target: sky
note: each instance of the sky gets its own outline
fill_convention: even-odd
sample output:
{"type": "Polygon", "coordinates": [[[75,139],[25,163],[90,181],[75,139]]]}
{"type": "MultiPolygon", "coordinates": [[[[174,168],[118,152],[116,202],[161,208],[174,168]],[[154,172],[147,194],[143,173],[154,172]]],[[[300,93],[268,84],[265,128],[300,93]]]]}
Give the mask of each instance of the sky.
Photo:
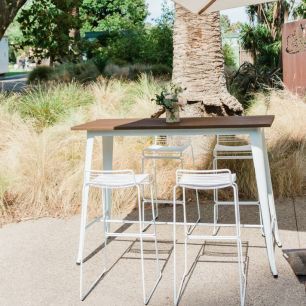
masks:
{"type": "MultiPolygon", "coordinates": [[[[227,15],[230,19],[232,23],[239,22],[237,21],[243,22],[247,22],[248,18],[245,12],[245,8],[235,8],[237,9],[232,9],[220,12],[223,13],[221,14],[227,15]]],[[[148,19],[149,20],[150,20],[158,18],[161,14],[162,3],[164,0],[146,0],[147,4],[148,2],[150,15],[148,19]]],[[[173,4],[171,0],[166,0],[169,4],[173,4]]]]}

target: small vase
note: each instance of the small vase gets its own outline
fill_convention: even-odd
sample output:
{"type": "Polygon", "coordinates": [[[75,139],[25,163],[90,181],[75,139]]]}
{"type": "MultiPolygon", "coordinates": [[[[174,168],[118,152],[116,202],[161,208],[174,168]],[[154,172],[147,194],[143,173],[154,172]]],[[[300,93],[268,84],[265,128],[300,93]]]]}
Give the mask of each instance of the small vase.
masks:
{"type": "Polygon", "coordinates": [[[166,122],[169,123],[175,123],[180,122],[180,115],[179,110],[180,112],[179,105],[174,105],[173,108],[169,109],[166,109],[166,122]]]}

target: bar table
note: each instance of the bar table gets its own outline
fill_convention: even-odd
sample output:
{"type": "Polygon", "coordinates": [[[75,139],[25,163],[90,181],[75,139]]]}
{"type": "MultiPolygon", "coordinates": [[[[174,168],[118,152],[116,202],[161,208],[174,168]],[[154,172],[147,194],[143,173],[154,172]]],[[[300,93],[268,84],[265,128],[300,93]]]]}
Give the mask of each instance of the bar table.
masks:
{"type": "MultiPolygon", "coordinates": [[[[164,119],[101,119],[72,127],[72,131],[86,131],[87,135],[84,175],[84,184],[89,178],[88,176],[91,169],[94,140],[95,137],[102,137],[103,170],[112,170],[113,158],[113,138],[117,136],[156,136],[160,135],[171,136],[184,136],[201,135],[205,136],[218,135],[249,135],[252,151],[257,185],[262,214],[263,227],[269,264],[273,276],[277,278],[278,274],[275,260],[274,247],[274,242],[281,246],[278,228],[272,184],[268,157],[264,133],[264,128],[268,128],[272,126],[274,120],[274,116],[268,115],[263,116],[249,116],[182,118],[179,123],[166,123],[164,119]]],[[[86,226],[85,221],[81,217],[81,236],[86,226]]],[[[108,198],[108,203],[111,203],[111,193],[105,193],[108,198]]],[[[79,248],[77,263],[81,261],[79,248]]],[[[82,200],[89,196],[83,192],[82,200]]],[[[112,207],[107,207],[107,213],[110,213],[112,207]]],[[[82,204],[82,217],[84,212],[82,204]]]]}

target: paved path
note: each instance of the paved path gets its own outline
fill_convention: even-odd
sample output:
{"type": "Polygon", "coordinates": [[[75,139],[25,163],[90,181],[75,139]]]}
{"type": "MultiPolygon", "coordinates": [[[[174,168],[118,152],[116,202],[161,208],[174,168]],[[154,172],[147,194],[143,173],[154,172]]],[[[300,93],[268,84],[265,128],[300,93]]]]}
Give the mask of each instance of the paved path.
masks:
{"type": "MultiPolygon", "coordinates": [[[[79,301],[79,267],[75,265],[76,253],[78,240],[79,216],[64,220],[48,218],[8,225],[0,230],[0,305],[6,306],[71,305],[142,306],[140,274],[139,245],[127,239],[112,241],[109,246],[109,261],[116,264],[95,288],[83,303],[79,301]]],[[[191,275],[180,304],[185,306],[202,305],[238,305],[238,270],[231,253],[234,248],[220,244],[199,243],[190,246],[189,267],[199,254],[196,267],[191,275]]],[[[248,257],[248,277],[246,305],[258,305],[299,306],[306,305],[305,285],[297,279],[284,258],[281,249],[277,248],[276,253],[279,278],[275,280],[270,273],[263,239],[258,229],[243,229],[244,252],[248,257]]],[[[295,248],[306,247],[306,200],[300,199],[295,202],[289,201],[277,201],[277,208],[281,237],[285,248],[295,248]]],[[[163,277],[149,305],[155,306],[172,305],[172,261],[171,226],[159,226],[158,233],[164,266],[163,277]]],[[[102,270],[102,251],[89,260],[86,265],[87,280],[93,281],[102,270]]],[[[99,223],[91,228],[88,233],[87,253],[100,245],[103,240],[101,233],[102,225],[99,223]]],[[[258,217],[256,209],[242,208],[242,220],[252,221],[258,217]]],[[[153,281],[154,271],[152,261],[147,260],[146,265],[149,285],[153,281]]],[[[201,208],[206,221],[211,218],[212,206],[207,204],[201,208]]],[[[171,219],[171,206],[160,210],[160,219],[171,219]]],[[[222,222],[232,218],[231,208],[221,211],[222,222]]],[[[182,245],[180,245],[178,263],[181,271],[183,266],[182,245]]],[[[195,210],[189,205],[189,220],[195,217],[195,210]]],[[[152,244],[147,243],[145,249],[152,250],[152,244]]],[[[126,231],[137,230],[133,225],[126,231]]],[[[127,218],[131,217],[137,212],[132,212],[127,218]]],[[[178,239],[182,243],[182,235],[178,239]]],[[[152,255],[148,251],[147,258],[152,255]]]]}
{"type": "Polygon", "coordinates": [[[20,74],[22,75],[18,75],[9,77],[0,77],[0,91],[17,92],[19,92],[25,89],[26,88],[27,78],[28,75],[26,74],[20,74]]]}

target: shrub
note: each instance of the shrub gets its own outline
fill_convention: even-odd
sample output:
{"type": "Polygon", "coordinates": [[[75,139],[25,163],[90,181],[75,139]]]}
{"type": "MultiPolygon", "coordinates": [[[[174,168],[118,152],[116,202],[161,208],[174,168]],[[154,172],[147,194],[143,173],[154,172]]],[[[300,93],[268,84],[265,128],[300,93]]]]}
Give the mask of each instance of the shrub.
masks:
{"type": "Polygon", "coordinates": [[[223,47],[223,52],[225,65],[228,67],[235,67],[237,66],[235,56],[234,51],[230,44],[226,43],[225,43],[223,47]]]}
{"type": "Polygon", "coordinates": [[[76,64],[71,63],[65,64],[59,66],[54,69],[54,80],[60,82],[69,82],[76,81],[81,83],[85,83],[90,82],[96,79],[100,74],[100,73],[93,61],[87,61],[89,62],[85,62],[76,64]]]}
{"type": "Polygon", "coordinates": [[[28,79],[28,83],[37,83],[54,81],[55,82],[63,82],[67,83],[75,81],[82,83],[86,83],[95,80],[100,74],[99,70],[93,61],[84,62],[76,64],[70,63],[60,65],[53,68],[52,67],[42,66],[35,68],[30,74],[28,79]]]}
{"type": "Polygon", "coordinates": [[[162,64],[155,64],[150,67],[150,71],[151,71],[153,76],[158,77],[164,77],[168,79],[171,79],[172,73],[172,68],[169,66],[162,64]]]}
{"type": "Polygon", "coordinates": [[[44,66],[38,66],[29,73],[28,78],[28,83],[36,83],[45,82],[49,81],[53,79],[54,70],[52,67],[44,66]]]}

